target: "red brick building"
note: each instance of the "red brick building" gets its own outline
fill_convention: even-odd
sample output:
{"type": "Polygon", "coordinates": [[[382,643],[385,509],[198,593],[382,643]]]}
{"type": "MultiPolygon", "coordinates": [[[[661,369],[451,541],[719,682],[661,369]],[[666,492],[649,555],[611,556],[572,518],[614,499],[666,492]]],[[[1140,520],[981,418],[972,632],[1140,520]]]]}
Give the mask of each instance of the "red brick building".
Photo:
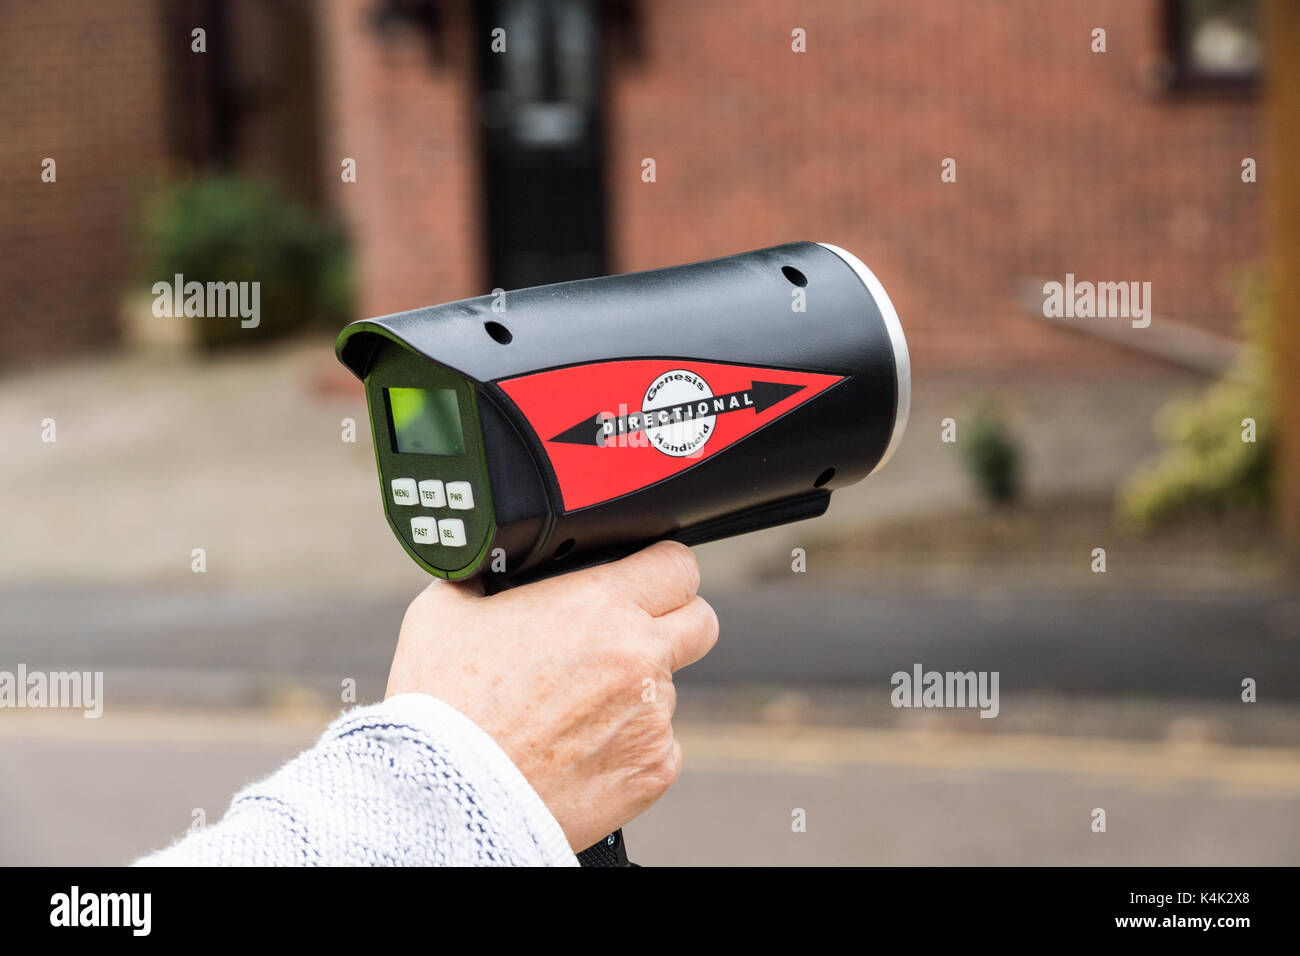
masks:
{"type": "Polygon", "coordinates": [[[1204,5],[1170,0],[1098,0],[1094,2],[799,0],[483,0],[231,0],[103,0],[99,3],[6,4],[0,12],[0,126],[0,293],[10,358],[111,344],[118,300],[131,272],[128,240],[135,201],[155,175],[217,158],[244,171],[268,174],[349,223],[358,253],[361,314],[375,314],[483,292],[510,281],[651,268],[798,239],[834,242],[855,252],[879,274],[904,320],[918,370],[1100,372],[1136,361],[1114,347],[1073,336],[1028,317],[1016,294],[1029,277],[1151,281],[1155,315],[1232,335],[1234,270],[1261,255],[1269,170],[1261,164],[1258,183],[1242,182],[1243,158],[1261,159],[1258,94],[1251,63],[1248,2],[1224,3],[1224,22],[1194,20],[1204,5]],[[191,28],[206,25],[215,44],[205,55],[189,52],[191,28]],[[58,184],[41,183],[41,159],[58,158],[58,184]],[[356,183],[340,180],[343,158],[356,160],[356,183]],[[956,182],[941,181],[941,162],[955,159],[956,182]],[[504,30],[505,52],[491,52],[497,27],[504,30]]]}

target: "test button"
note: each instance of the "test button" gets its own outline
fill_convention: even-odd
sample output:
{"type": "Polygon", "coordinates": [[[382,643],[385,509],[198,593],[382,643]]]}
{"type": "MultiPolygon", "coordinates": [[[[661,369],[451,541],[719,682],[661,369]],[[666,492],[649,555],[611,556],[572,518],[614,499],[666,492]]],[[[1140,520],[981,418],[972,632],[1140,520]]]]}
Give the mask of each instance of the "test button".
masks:
{"type": "Polygon", "coordinates": [[[446,483],[446,492],[450,508],[458,510],[468,510],[474,508],[474,502],[472,489],[469,481],[457,481],[446,483]]]}
{"type": "Polygon", "coordinates": [[[441,480],[431,479],[418,482],[419,497],[421,504],[426,507],[439,508],[447,506],[444,491],[444,485],[441,480]]]}

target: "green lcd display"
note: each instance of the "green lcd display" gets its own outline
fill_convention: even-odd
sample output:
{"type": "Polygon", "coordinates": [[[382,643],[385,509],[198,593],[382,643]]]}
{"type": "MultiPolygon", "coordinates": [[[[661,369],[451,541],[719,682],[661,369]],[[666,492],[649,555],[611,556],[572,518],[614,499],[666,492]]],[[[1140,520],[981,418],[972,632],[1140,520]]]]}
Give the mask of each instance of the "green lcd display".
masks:
{"type": "Polygon", "coordinates": [[[439,455],[465,455],[464,438],[456,392],[452,389],[387,388],[386,392],[394,451],[398,453],[413,453],[439,455]]]}

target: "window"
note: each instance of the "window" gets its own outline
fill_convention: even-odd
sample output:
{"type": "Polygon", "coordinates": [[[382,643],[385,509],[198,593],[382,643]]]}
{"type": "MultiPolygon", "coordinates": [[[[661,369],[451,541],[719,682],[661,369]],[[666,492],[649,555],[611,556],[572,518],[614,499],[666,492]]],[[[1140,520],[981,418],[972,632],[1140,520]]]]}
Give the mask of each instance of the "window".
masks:
{"type": "Polygon", "coordinates": [[[1258,0],[1166,0],[1165,26],[1169,65],[1167,86],[1177,89],[1195,89],[1200,88],[1251,91],[1257,85],[1263,57],[1258,0]]]}

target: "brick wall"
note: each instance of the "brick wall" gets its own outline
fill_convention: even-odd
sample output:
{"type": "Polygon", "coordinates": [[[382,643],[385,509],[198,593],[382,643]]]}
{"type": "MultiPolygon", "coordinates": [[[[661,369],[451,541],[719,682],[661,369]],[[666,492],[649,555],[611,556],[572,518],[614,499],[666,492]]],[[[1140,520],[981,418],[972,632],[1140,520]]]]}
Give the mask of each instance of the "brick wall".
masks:
{"type": "Polygon", "coordinates": [[[0,4],[0,334],[4,334],[3,364],[24,365],[41,358],[106,345],[115,342],[119,297],[132,267],[132,218],[138,196],[153,179],[164,152],[163,97],[159,79],[162,47],[157,0],[98,0],[94,3],[53,0],[41,3],[0,4]],[[56,160],[57,183],[41,182],[41,163],[46,156],[56,160]]]}
{"type": "Polygon", "coordinates": [[[398,27],[383,35],[369,22],[370,0],[333,0],[323,8],[320,22],[323,75],[324,192],[350,225],[358,254],[360,314],[377,315],[484,293],[474,117],[474,70],[467,4],[447,3],[441,47],[444,56],[435,59],[427,38],[412,27],[398,27]],[[340,163],[345,156],[357,160],[357,182],[341,183],[340,163]]]}
{"type": "Polygon", "coordinates": [[[1151,281],[1156,314],[1229,333],[1235,328],[1229,289],[1233,267],[1261,253],[1261,190],[1268,188],[1265,169],[1257,186],[1240,183],[1241,157],[1259,155],[1258,104],[1195,97],[1176,101],[1150,95],[1142,79],[1161,47],[1158,0],[1101,0],[1085,3],[846,0],[658,1],[644,4],[645,56],[641,62],[616,64],[610,89],[611,161],[615,268],[624,271],[702,258],[800,238],[832,242],[854,251],[880,276],[904,320],[918,369],[1090,370],[1132,366],[1128,353],[1028,321],[1015,303],[1014,288],[1024,276],[1151,281]],[[1091,29],[1107,29],[1108,53],[1089,52],[1091,29]],[[796,25],[807,30],[807,53],[792,53],[790,33],[796,25]],[[942,158],[957,159],[957,183],[940,183],[942,158]],[[642,158],[656,158],[658,182],[640,180],[642,158]]]}
{"type": "MultiPolygon", "coordinates": [[[[1240,158],[1259,155],[1258,104],[1250,100],[1162,97],[1148,92],[1143,77],[1161,48],[1158,0],[1043,3],[1023,0],[897,2],[893,0],[641,0],[639,58],[617,45],[608,68],[608,158],[613,266],[624,271],[692,260],[802,238],[833,242],[855,251],[880,275],[904,318],[918,369],[1101,372],[1137,362],[1123,351],[1049,328],[1024,316],[1014,294],[1024,277],[1152,281],[1156,314],[1227,333],[1235,327],[1229,289],[1232,270],[1262,253],[1261,204],[1270,173],[1262,167],[1258,186],[1240,183],[1240,158]],[[1090,30],[1108,29],[1108,53],[1089,52],[1090,30]],[[959,181],[940,183],[940,160],[955,157],[959,181]],[[790,52],[790,31],[805,28],[809,52],[790,52]],[[658,182],[641,182],[641,159],[657,161],[658,182]]],[[[114,342],[117,304],[130,271],[130,238],[136,199],[162,167],[167,145],[165,40],[160,0],[58,1],[0,6],[0,298],[7,357],[57,354],[114,342]],[[58,159],[58,184],[38,180],[43,156],[58,159]]],[[[290,103],[317,102],[317,158],[266,156],[283,146],[284,120],[265,110],[246,128],[244,163],[275,170],[301,166],[306,189],[346,218],[358,246],[361,314],[378,314],[486,291],[477,156],[473,43],[468,0],[444,2],[439,56],[412,27],[376,31],[371,0],[323,0],[313,8],[318,85],[306,99],[268,80],[262,85],[290,103]],[[358,160],[358,182],[342,184],[338,165],[344,156],[358,160]]],[[[241,51],[266,59],[257,17],[243,17],[241,51]]],[[[245,62],[242,76],[264,74],[245,62]]]]}

